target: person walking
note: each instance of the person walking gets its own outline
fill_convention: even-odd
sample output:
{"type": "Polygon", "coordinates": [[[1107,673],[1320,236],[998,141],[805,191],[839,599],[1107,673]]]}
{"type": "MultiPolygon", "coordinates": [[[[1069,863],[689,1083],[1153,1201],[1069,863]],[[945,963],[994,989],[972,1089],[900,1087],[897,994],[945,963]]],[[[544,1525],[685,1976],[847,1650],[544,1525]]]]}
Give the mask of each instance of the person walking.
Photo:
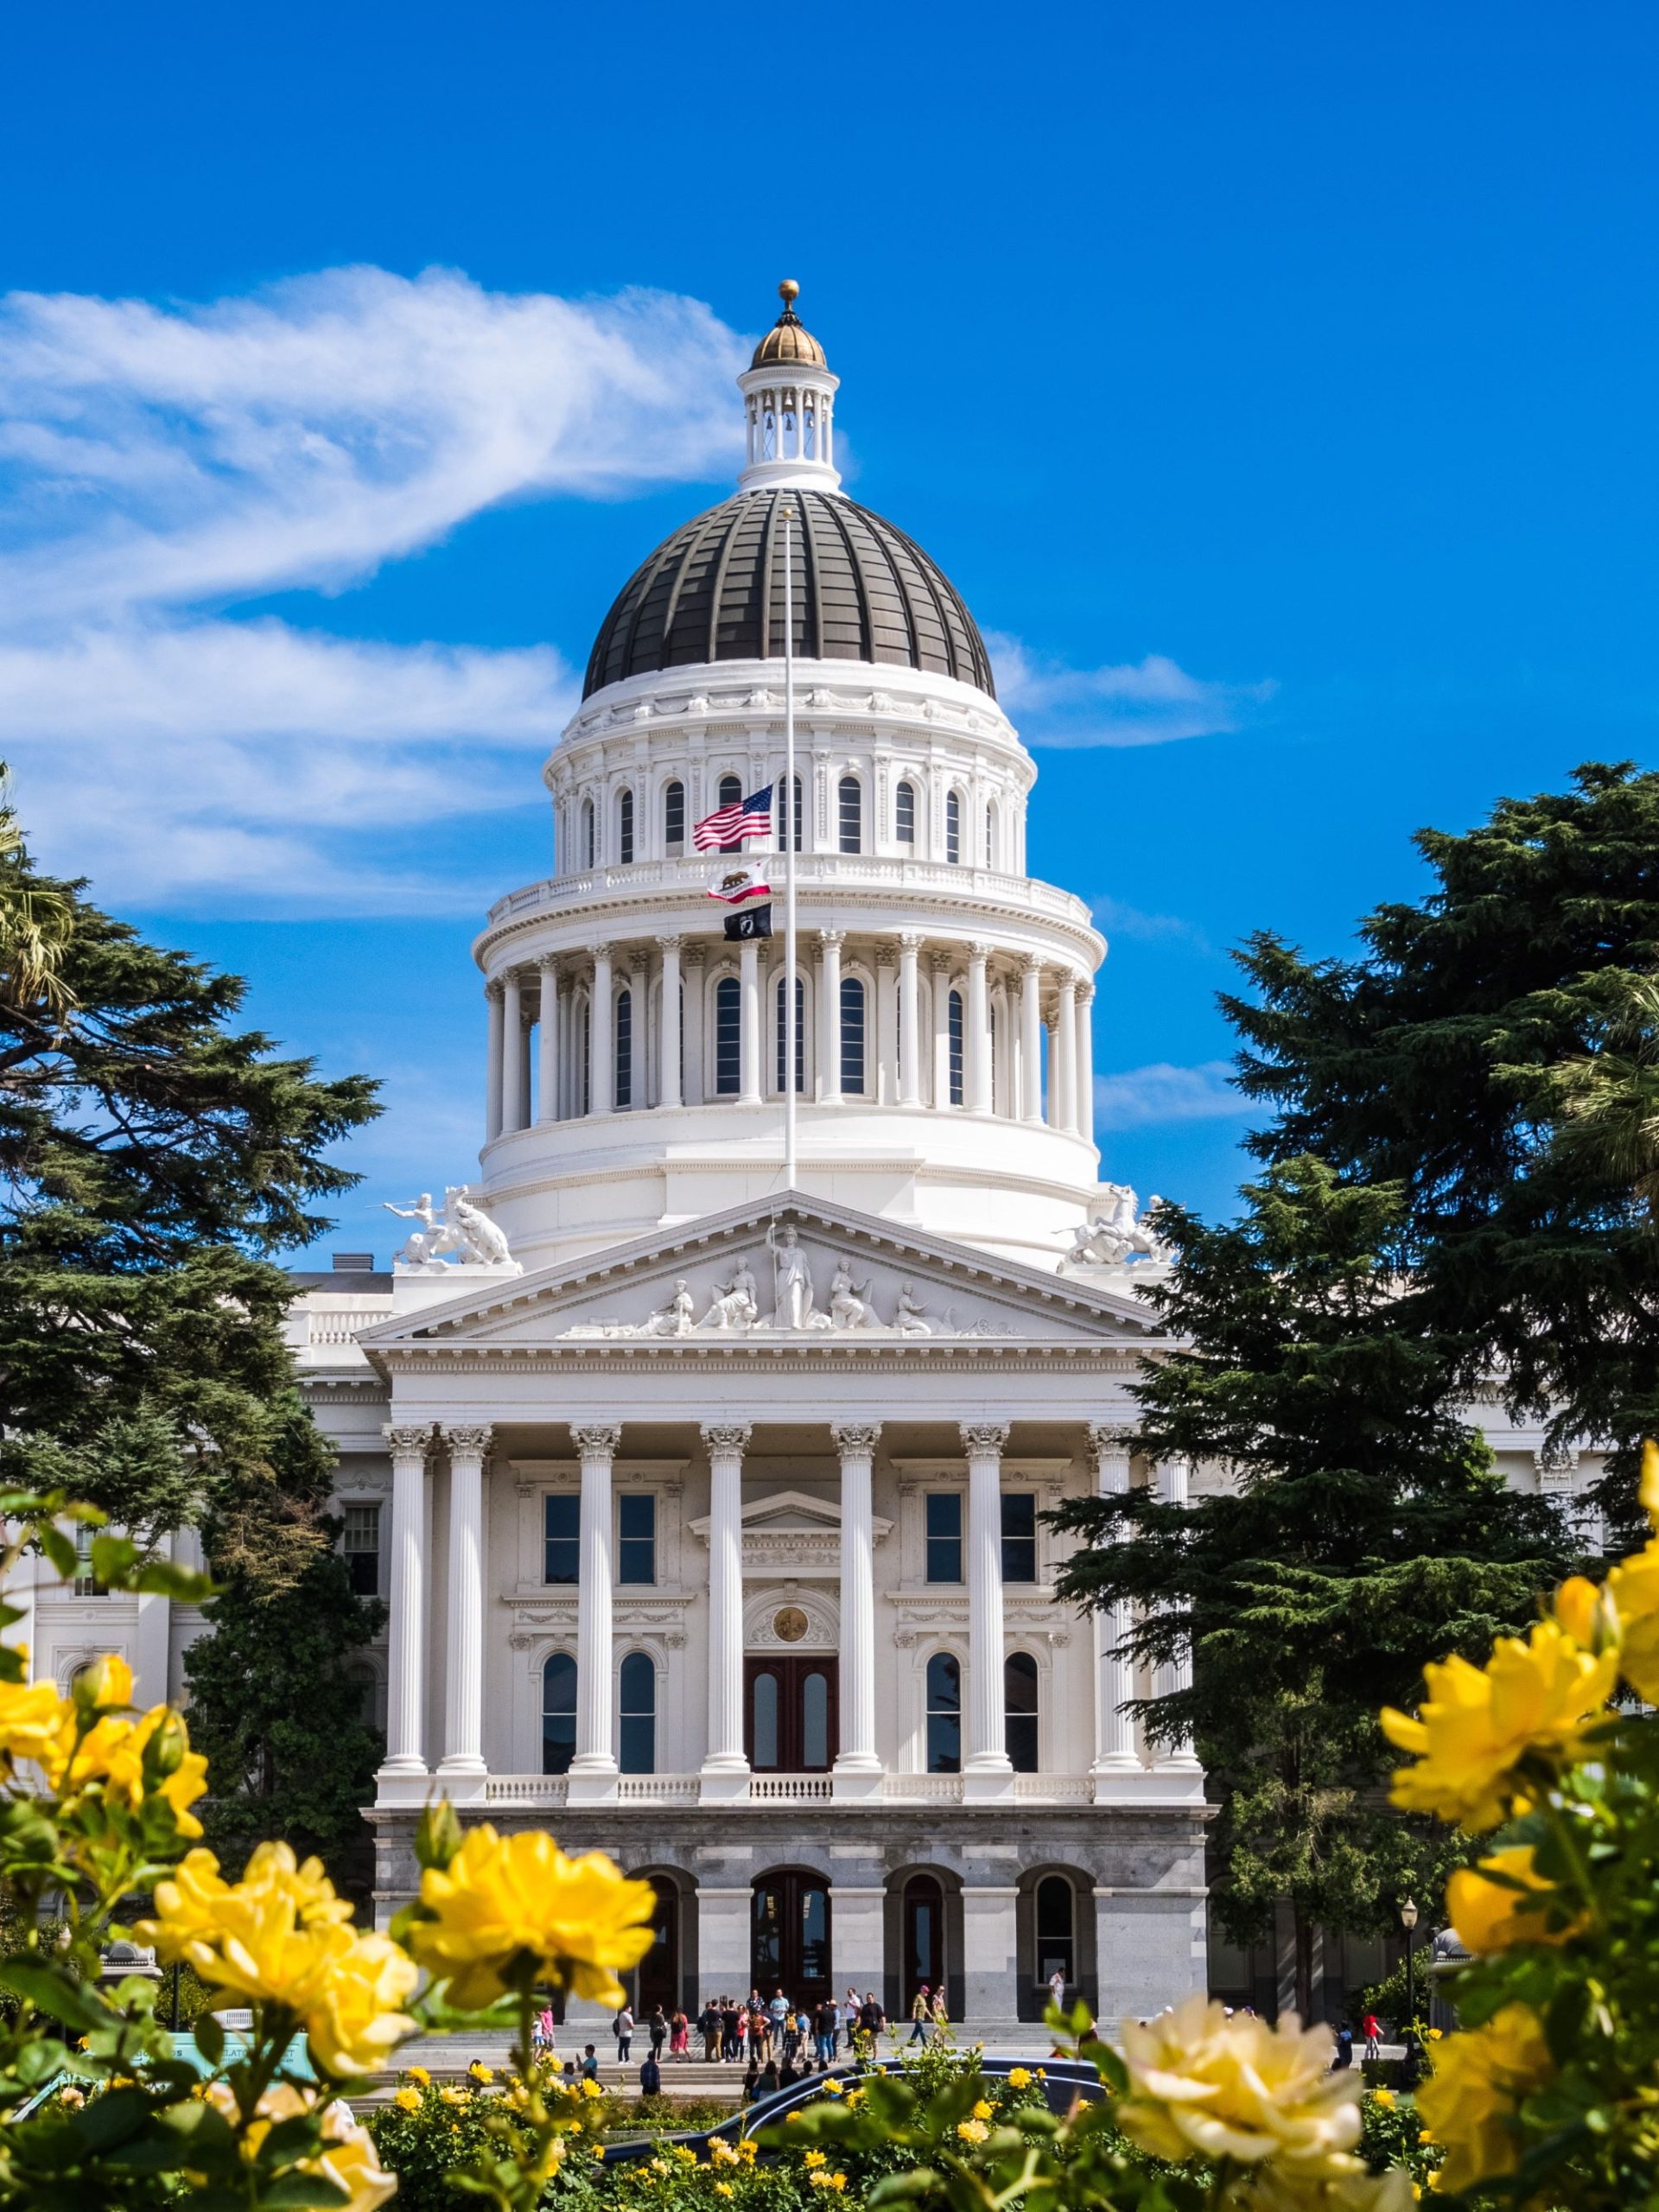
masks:
{"type": "Polygon", "coordinates": [[[855,1991],[849,1986],[841,2006],[842,2023],[849,2057],[856,2055],[856,2037],[860,2009],[860,2001],[855,1991]]]}
{"type": "Polygon", "coordinates": [[[887,2024],[885,2015],[873,1992],[868,1992],[858,2012],[858,2022],[865,2054],[872,2059],[879,2055],[880,2035],[887,2024]]]}
{"type": "Polygon", "coordinates": [[[1381,2023],[1375,2011],[1367,2011],[1363,2017],[1362,2025],[1364,2040],[1363,2057],[1368,2061],[1379,2060],[1381,2056],[1381,2023]]]}
{"type": "Polygon", "coordinates": [[[667,2039],[669,2030],[668,2021],[661,2003],[654,2004],[647,2018],[646,2026],[652,2053],[660,2065],[663,2048],[667,2039]]]}
{"type": "Polygon", "coordinates": [[[1066,1984],[1066,1977],[1063,1968],[1057,1967],[1049,1980],[1051,2003],[1057,2009],[1064,2011],[1066,1984]]]}
{"type": "Polygon", "coordinates": [[[788,2056],[787,2045],[788,2031],[793,2011],[779,1987],[775,1990],[766,2007],[772,2052],[780,2061],[788,2056]]]}
{"type": "Polygon", "coordinates": [[[705,2063],[714,2063],[725,2057],[721,2011],[717,2002],[710,1997],[706,2002],[699,2016],[697,2024],[704,2042],[705,2063]]]}
{"type": "Polygon", "coordinates": [[[836,2055],[840,2024],[839,2010],[833,1998],[826,1998],[818,2005],[815,2022],[817,2055],[820,2064],[825,2066],[832,2063],[836,2055]]]}
{"type": "Polygon", "coordinates": [[[941,1984],[934,1992],[931,2012],[935,2041],[942,2039],[948,2034],[950,2024],[944,1987],[941,1984]]]}
{"type": "Polygon", "coordinates": [[[1336,2031],[1336,2054],[1332,2070],[1344,2070],[1351,2068],[1352,2063],[1354,2038],[1351,2027],[1344,2020],[1336,2031]]]}
{"type": "Polygon", "coordinates": [[[926,2045],[932,2018],[930,1986],[925,1983],[920,1985],[912,2000],[911,2016],[912,2024],[909,2044],[926,2045]]]}
{"type": "Polygon", "coordinates": [[[626,2002],[613,2018],[613,2032],[617,2044],[617,2057],[620,2065],[630,2063],[632,2042],[635,2024],[632,2009],[626,2002]]]}
{"type": "Polygon", "coordinates": [[[690,2019],[683,2009],[677,2008],[671,2020],[670,2056],[689,2063],[690,2019]]]}
{"type": "Polygon", "coordinates": [[[721,1999],[722,2056],[728,2063],[741,2060],[742,2054],[742,2018],[740,2008],[728,1995],[721,1999]]]}

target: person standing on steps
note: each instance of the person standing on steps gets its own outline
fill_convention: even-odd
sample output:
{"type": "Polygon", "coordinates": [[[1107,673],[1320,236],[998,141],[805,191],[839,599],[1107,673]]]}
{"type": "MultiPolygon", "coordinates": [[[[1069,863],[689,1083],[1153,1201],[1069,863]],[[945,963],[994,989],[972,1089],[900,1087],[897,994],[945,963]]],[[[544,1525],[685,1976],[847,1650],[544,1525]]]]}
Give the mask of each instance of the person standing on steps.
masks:
{"type": "Polygon", "coordinates": [[[632,2042],[635,2024],[632,2008],[625,2002],[613,2018],[613,2031],[617,2044],[617,2057],[620,2065],[630,2063],[632,2042]]]}

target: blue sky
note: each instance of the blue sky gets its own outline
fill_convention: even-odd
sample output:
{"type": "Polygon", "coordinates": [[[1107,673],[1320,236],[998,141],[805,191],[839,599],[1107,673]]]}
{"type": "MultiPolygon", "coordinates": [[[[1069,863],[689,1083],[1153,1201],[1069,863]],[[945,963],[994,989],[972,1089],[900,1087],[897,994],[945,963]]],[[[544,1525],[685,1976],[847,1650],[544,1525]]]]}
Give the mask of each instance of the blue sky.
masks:
{"type": "Polygon", "coordinates": [[[683,7],[172,5],[137,12],[67,0],[11,18],[0,180],[0,739],[43,860],[91,873],[105,903],[251,979],[251,1013],[292,1046],[385,1077],[389,1116],[351,1150],[369,1179],[328,1244],[389,1246],[380,1199],[467,1172],[480,1115],[481,1011],[467,945],[484,899],[549,865],[539,765],[613,591],[670,526],[729,488],[738,418],[728,378],[786,273],[839,372],[851,490],[925,543],[995,634],[1011,708],[1038,754],[1032,865],[1094,900],[1112,943],[1096,1019],[1105,1173],[1224,1211],[1241,1170],[1217,992],[1233,944],[1261,925],[1334,952],[1371,902],[1421,890],[1410,830],[1478,819],[1499,793],[1558,784],[1580,759],[1654,755],[1656,14],[1638,6],[845,6],[797,22],[683,7]]]}

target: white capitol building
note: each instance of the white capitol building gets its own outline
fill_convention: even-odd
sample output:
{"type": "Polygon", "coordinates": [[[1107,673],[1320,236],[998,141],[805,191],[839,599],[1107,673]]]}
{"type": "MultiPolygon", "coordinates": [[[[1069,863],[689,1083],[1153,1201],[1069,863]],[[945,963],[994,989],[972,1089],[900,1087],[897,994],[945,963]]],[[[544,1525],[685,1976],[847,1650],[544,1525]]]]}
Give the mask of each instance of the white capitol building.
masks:
{"type": "MultiPolygon", "coordinates": [[[[1039,2017],[1055,1969],[1106,2018],[1151,2012],[1206,1982],[1271,2002],[1272,1950],[1207,1957],[1203,1777],[1190,1753],[1153,1755],[1119,1707],[1148,1687],[1113,1651],[1124,1624],[1080,1618],[1052,1595],[1060,1544],[1042,1516],[1063,1498],[1148,1480],[1182,1497],[1210,1472],[1129,1460],[1130,1382],[1161,1341],[1135,1276],[1158,1263],[1118,1186],[1101,1184],[1091,1124],[1093,978],[1106,950],[1082,900],[1024,872],[1033,763],[997,702],[984,643],[957,592],[920,548],[842,493],[834,463],[836,379],[789,303],[741,378],[749,450],[736,495],[675,531],[622,588],[594,644],[582,702],[548,762],[554,872],[499,899],[474,946],[487,997],[486,1128],[471,1198],[420,1224],[392,1270],[302,1276],[289,1330],[309,1403],[341,1454],[337,1488],[356,1576],[390,1605],[372,1689],[388,1739],[373,1809],[382,1914],[414,1889],[413,1824],[433,1793],[499,1825],[550,1825],[568,1849],[604,1847],[658,1890],[658,1942],[639,1973],[639,1999],[695,2007],[709,1993],[874,1989],[900,2013],[919,1982],[944,1986],[951,2016],[988,2033],[1039,2017]],[[799,931],[797,1181],[785,1185],[782,853],[769,855],[780,935],[729,945],[709,888],[733,861],[692,849],[696,821],[772,783],[784,842],[785,516],[791,529],[799,931]],[[1061,1255],[1103,1214],[1116,1221],[1078,1264],[1061,1255]]],[[[64,1681],[91,1649],[125,1649],[146,1695],[179,1694],[188,1609],[91,1594],[40,1601],[35,1643],[64,1681]]],[[[1576,1487],[1592,1470],[1554,1463],[1491,1407],[1481,1417],[1514,1482],[1576,1487]]],[[[1338,1988],[1376,1963],[1353,1955],[1325,1967],[1338,1988]]]]}

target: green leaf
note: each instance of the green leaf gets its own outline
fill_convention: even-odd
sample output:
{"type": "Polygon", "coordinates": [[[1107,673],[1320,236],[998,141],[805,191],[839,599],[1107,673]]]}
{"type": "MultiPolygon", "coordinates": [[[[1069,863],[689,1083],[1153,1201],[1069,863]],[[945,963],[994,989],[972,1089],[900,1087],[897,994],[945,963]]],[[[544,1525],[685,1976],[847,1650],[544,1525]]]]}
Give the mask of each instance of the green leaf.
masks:
{"type": "Polygon", "coordinates": [[[350,2204],[350,2193],[331,2183],[322,2176],[292,2172],[281,2176],[261,2187],[257,2201],[260,2207],[270,2208],[270,2212],[308,2212],[308,2208],[334,2208],[350,2204]]]}
{"type": "Polygon", "coordinates": [[[454,1807],[448,1799],[440,1799],[425,1806],[416,1829],[414,1845],[416,1859],[420,1867],[446,1870],[461,1848],[463,1831],[454,1807]]]}
{"type": "Polygon", "coordinates": [[[41,1550],[61,1580],[73,1582],[78,1572],[78,1557],[75,1544],[63,1532],[49,1522],[42,1522],[38,1526],[37,1535],[41,1550]]]}
{"type": "Polygon", "coordinates": [[[212,2013],[204,2012],[197,2015],[193,2024],[193,2037],[197,2048],[210,2070],[216,2070],[223,2063],[226,2046],[226,2033],[222,2025],[212,2013]]]}
{"type": "Polygon", "coordinates": [[[118,2024],[108,2008],[97,2002],[86,1987],[56,1967],[16,1957],[0,1962],[0,1983],[62,2024],[94,2033],[118,2024]]]}
{"type": "Polygon", "coordinates": [[[76,2111],[71,2122],[76,2139],[86,2154],[94,2155],[111,2150],[137,2136],[151,2118],[152,2106],[148,2094],[135,2087],[109,2089],[76,2111]]]}

